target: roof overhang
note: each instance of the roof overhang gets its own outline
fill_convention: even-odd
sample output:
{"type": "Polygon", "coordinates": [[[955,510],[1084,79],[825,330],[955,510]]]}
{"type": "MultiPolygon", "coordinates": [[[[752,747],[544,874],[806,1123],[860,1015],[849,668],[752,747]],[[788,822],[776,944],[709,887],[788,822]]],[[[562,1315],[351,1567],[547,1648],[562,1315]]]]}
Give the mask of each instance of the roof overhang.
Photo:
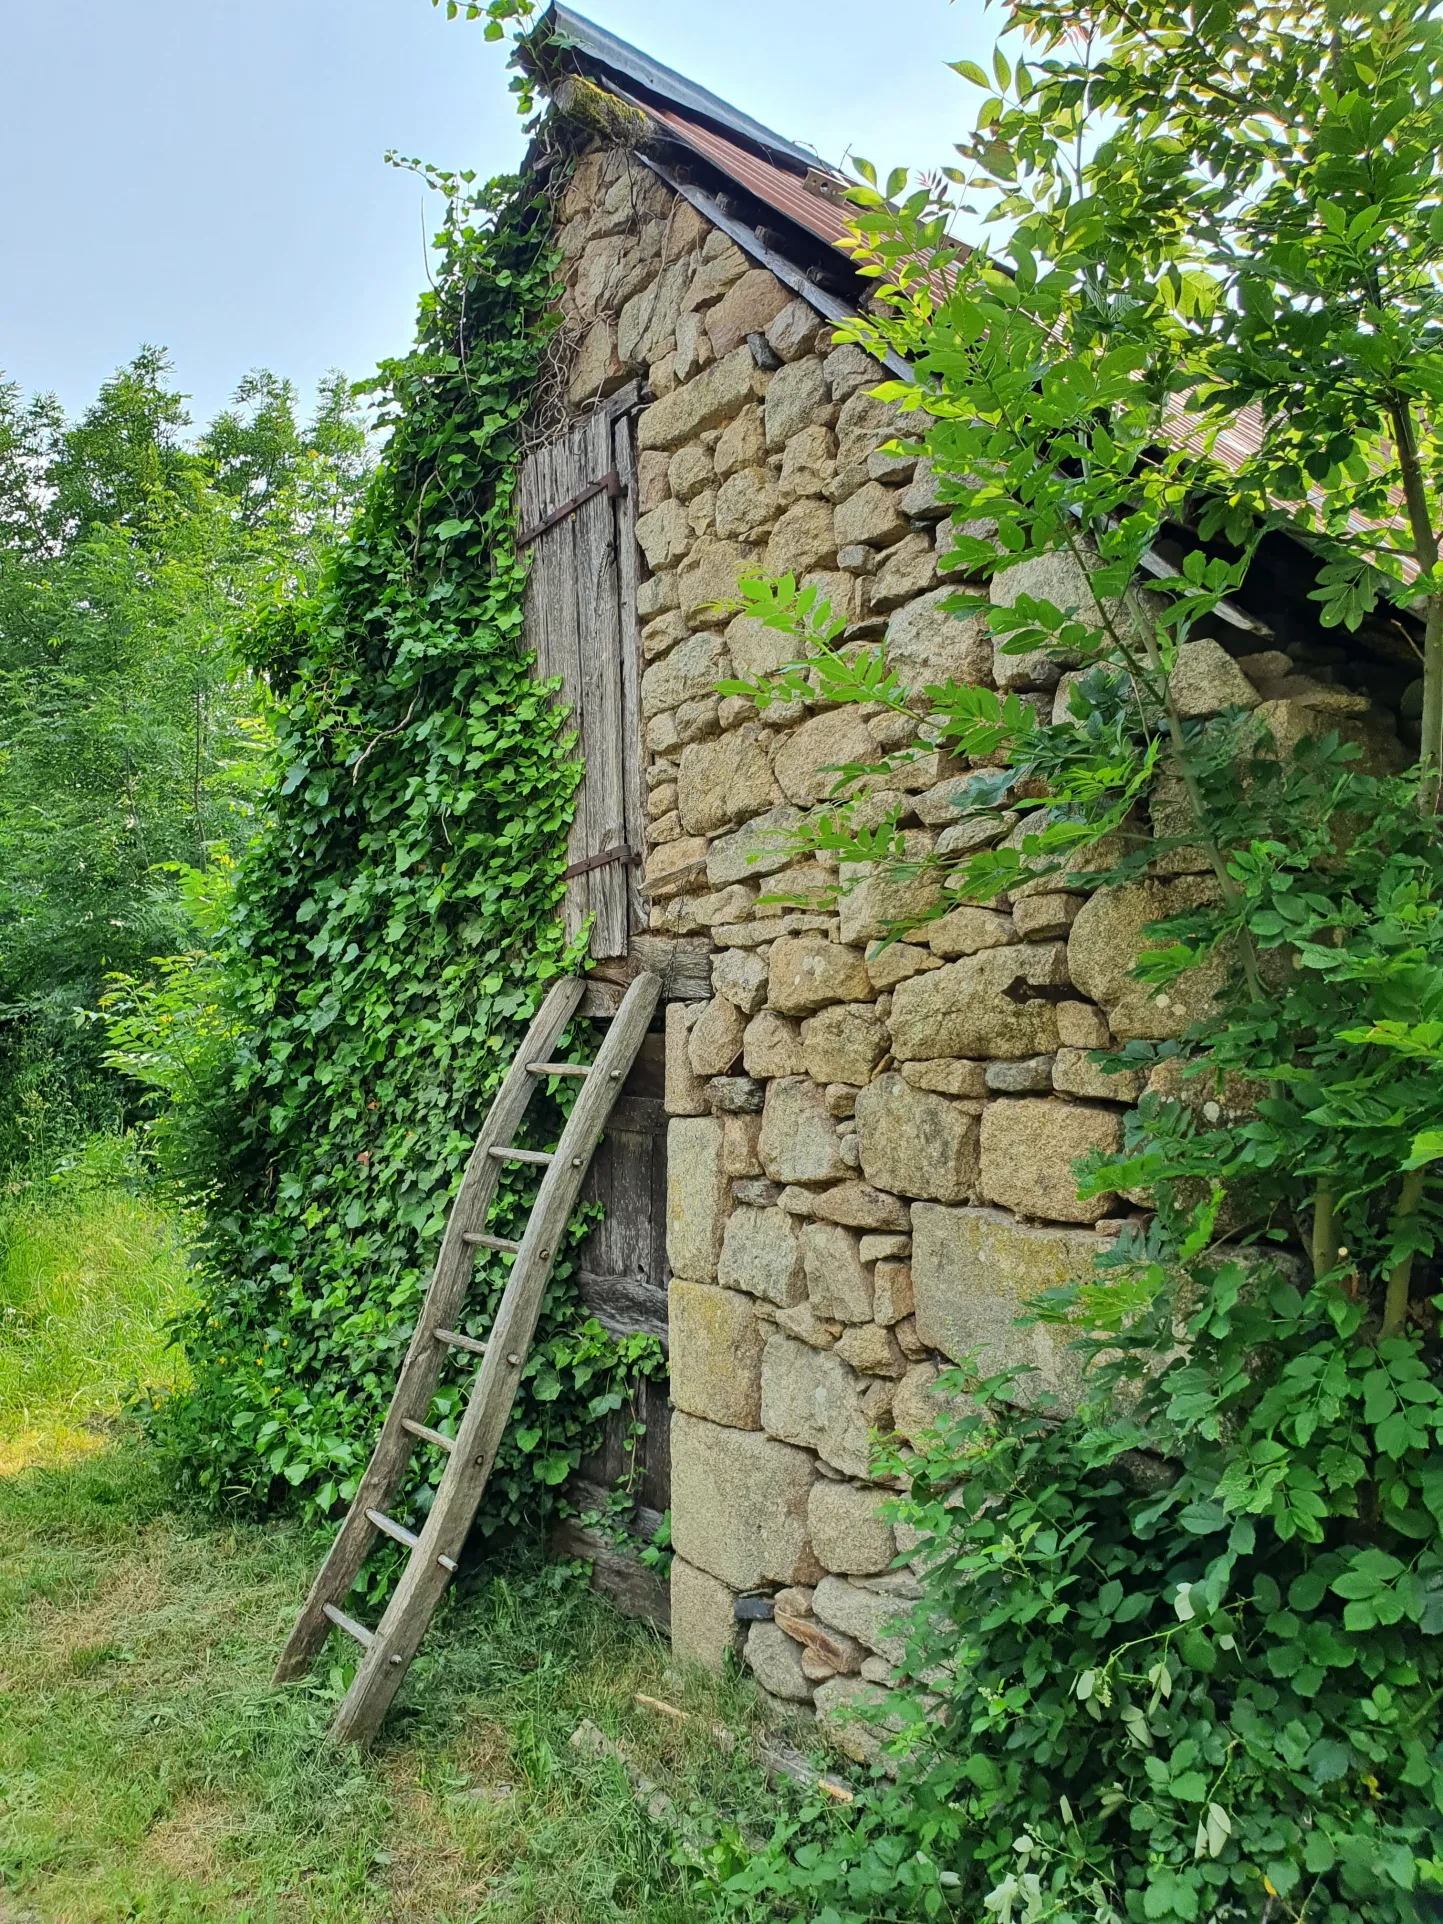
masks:
{"type": "Polygon", "coordinates": [[[802,171],[823,165],[815,154],[782,137],[714,94],[598,26],[558,0],[554,0],[525,41],[526,52],[541,68],[572,65],[587,71],[598,69],[640,100],[676,110],[689,121],[709,125],[778,165],[802,171]]]}
{"type": "Polygon", "coordinates": [[[761,226],[772,251],[793,260],[803,270],[857,296],[845,241],[850,217],[843,198],[850,181],[812,152],[774,132],[710,92],[554,0],[519,49],[522,62],[553,98],[568,75],[593,83],[640,112],[657,136],[650,151],[685,176],[698,161],[696,184],[724,207],[731,188],[754,204],[748,227],[761,226]],[[768,235],[765,228],[773,215],[781,218],[768,235]]]}

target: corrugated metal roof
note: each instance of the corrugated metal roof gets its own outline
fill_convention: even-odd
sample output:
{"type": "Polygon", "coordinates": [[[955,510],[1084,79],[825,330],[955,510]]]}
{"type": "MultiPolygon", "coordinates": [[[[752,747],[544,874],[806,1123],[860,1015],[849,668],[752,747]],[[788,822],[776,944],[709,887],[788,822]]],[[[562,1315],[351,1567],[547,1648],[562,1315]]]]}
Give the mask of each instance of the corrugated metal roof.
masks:
{"type": "MultiPolygon", "coordinates": [[[[1229,424],[1214,434],[1209,452],[1224,469],[1237,473],[1263,446],[1265,424],[1261,409],[1253,402],[1238,412],[1229,424]]],[[[1168,404],[1165,416],[1173,427],[1179,445],[1201,453],[1207,448],[1207,436],[1177,398],[1168,404]]],[[[1392,496],[1398,512],[1384,521],[1371,520],[1354,510],[1348,517],[1348,526],[1353,533],[1375,536],[1388,529],[1407,537],[1409,532],[1401,490],[1392,496]]],[[[1412,582],[1420,571],[1412,554],[1403,552],[1396,556],[1403,581],[1412,582]]],[[[1308,502],[1321,511],[1325,498],[1322,489],[1314,487],[1308,490],[1308,502]]],[[[1292,503],[1278,503],[1289,510],[1292,503]]]]}
{"type": "Polygon", "coordinates": [[[660,100],[671,103],[688,116],[697,117],[727,129],[775,155],[787,157],[804,169],[819,164],[817,156],[779,135],[698,84],[678,74],[558,1],[554,0],[530,37],[540,42],[558,35],[589,59],[628,79],[660,100]]]}
{"type": "Polygon", "coordinates": [[[849,210],[806,188],[797,175],[774,166],[676,110],[652,109],[653,117],[734,182],[832,247],[840,247],[850,216],[849,210]]]}

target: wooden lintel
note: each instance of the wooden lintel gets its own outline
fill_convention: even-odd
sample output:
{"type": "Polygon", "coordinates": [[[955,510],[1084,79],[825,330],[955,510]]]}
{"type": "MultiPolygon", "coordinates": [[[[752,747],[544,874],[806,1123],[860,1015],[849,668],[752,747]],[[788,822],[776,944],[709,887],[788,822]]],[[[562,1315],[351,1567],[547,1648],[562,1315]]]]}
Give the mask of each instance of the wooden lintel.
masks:
{"type": "Polygon", "coordinates": [[[588,978],[588,987],[601,983],[624,986],[646,971],[660,975],[663,983],[662,995],[665,1000],[708,1000],[711,995],[711,949],[705,937],[668,937],[640,934],[632,936],[627,954],[596,962],[588,978]]]}

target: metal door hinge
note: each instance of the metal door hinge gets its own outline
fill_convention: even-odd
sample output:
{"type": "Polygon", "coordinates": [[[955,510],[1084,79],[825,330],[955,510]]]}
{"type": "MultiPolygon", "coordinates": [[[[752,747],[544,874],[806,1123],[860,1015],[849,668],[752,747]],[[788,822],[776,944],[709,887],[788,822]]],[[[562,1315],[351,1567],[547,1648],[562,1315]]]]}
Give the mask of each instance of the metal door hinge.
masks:
{"type": "Polygon", "coordinates": [[[617,863],[633,866],[640,864],[640,854],[624,843],[569,865],[563,870],[563,879],[570,879],[590,871],[617,863]]]}
{"type": "Polygon", "coordinates": [[[516,536],[514,545],[518,550],[532,543],[544,533],[564,520],[595,496],[604,493],[612,500],[626,493],[626,484],[614,467],[604,475],[581,490],[536,525],[516,536]]]}

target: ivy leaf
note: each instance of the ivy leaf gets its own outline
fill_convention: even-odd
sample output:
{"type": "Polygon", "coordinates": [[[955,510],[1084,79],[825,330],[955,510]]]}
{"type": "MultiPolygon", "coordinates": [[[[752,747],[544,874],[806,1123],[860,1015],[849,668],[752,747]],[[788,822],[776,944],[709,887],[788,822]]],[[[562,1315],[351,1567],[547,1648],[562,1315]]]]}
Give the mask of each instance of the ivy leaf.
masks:
{"type": "Polygon", "coordinates": [[[1410,1614],[1425,1635],[1443,1635],[1443,1569],[1435,1569],[1413,1572],[1410,1581],[1412,1594],[1410,1614]]]}
{"type": "Polygon", "coordinates": [[[1304,1867],[1311,1873],[1317,1875],[1332,1869],[1336,1861],[1336,1854],[1331,1840],[1325,1832],[1315,1828],[1306,1832],[1304,1840],[1304,1867]]]}

